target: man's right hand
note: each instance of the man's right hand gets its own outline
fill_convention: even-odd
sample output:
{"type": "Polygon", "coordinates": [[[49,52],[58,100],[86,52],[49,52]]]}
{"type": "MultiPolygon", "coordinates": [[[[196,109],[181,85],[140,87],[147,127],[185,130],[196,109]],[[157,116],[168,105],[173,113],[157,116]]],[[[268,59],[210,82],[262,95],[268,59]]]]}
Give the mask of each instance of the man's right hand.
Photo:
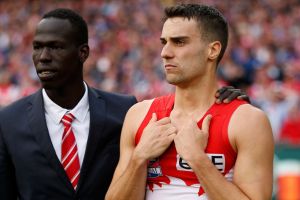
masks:
{"type": "Polygon", "coordinates": [[[224,103],[229,103],[235,99],[244,100],[248,102],[249,103],[251,103],[250,100],[249,96],[243,91],[241,89],[235,88],[231,86],[225,86],[217,90],[216,95],[215,95],[217,99],[216,102],[217,103],[219,104],[223,102],[224,103]]]}
{"type": "Polygon", "coordinates": [[[156,113],[153,113],[151,119],[148,124],[145,128],[141,137],[140,141],[137,146],[135,150],[135,155],[136,155],[140,158],[147,160],[159,157],[170,145],[173,141],[175,136],[176,136],[177,131],[176,127],[171,124],[171,121],[169,117],[161,118],[163,119],[157,120],[157,118],[156,113]]]}

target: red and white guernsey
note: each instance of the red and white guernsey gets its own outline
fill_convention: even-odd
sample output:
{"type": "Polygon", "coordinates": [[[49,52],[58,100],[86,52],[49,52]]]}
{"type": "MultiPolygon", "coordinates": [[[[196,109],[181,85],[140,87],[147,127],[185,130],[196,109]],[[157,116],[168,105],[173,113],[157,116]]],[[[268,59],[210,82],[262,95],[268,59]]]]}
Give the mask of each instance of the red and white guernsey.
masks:
{"type": "MultiPolygon", "coordinates": [[[[147,186],[146,199],[151,200],[180,200],[184,199],[193,200],[191,199],[203,200],[207,199],[206,195],[197,178],[188,164],[177,154],[174,143],[158,158],[148,161],[147,186]]],[[[236,153],[230,145],[227,131],[230,119],[234,111],[241,105],[247,103],[247,102],[239,100],[235,100],[228,104],[213,104],[198,123],[198,127],[201,128],[202,122],[206,115],[211,114],[212,118],[210,125],[208,145],[205,151],[212,162],[227,180],[231,181],[233,176],[233,170],[236,159],[236,153]]],[[[152,113],[156,113],[158,120],[169,116],[173,108],[174,102],[174,95],[169,95],[155,98],[147,114],[141,124],[136,134],[135,143],[138,144],[144,129],[151,119],[152,113]]]]}

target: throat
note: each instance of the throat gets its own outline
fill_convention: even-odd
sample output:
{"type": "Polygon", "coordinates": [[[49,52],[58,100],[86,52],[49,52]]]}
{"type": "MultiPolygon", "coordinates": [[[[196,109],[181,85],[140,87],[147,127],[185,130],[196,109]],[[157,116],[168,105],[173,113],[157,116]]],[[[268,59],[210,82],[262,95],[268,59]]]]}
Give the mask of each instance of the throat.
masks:
{"type": "Polygon", "coordinates": [[[84,89],[82,90],[65,90],[62,89],[58,90],[46,90],[46,92],[49,98],[55,103],[61,107],[67,109],[73,109],[79,102],[83,96],[85,91],[84,89]]]}

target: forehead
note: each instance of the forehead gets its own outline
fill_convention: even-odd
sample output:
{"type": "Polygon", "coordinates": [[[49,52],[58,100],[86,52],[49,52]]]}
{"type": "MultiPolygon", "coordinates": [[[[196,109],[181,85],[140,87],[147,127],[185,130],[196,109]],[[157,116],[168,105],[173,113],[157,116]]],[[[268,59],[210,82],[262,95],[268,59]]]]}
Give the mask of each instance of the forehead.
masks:
{"type": "Polygon", "coordinates": [[[45,18],[47,19],[42,19],[38,24],[36,30],[34,40],[43,41],[51,39],[52,41],[53,39],[60,40],[67,40],[71,38],[73,38],[72,35],[73,32],[71,23],[66,19],[50,18],[45,18]]]}
{"type": "Polygon", "coordinates": [[[165,22],[163,26],[162,33],[162,38],[171,37],[185,36],[187,37],[198,36],[196,37],[200,36],[200,32],[198,24],[195,19],[191,19],[180,17],[175,17],[171,18],[168,18],[165,22]]]}

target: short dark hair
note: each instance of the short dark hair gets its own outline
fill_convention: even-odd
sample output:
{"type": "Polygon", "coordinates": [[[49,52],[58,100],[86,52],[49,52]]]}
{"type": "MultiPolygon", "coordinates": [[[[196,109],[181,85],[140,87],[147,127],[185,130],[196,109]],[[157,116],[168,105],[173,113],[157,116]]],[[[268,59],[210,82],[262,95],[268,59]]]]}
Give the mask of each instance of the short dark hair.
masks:
{"type": "Polygon", "coordinates": [[[53,17],[54,18],[63,19],[67,19],[71,24],[75,31],[74,30],[75,35],[78,45],[85,44],[83,43],[88,43],[88,31],[87,24],[83,18],[77,13],[74,11],[70,9],[63,8],[59,8],[48,12],[42,17],[44,19],[53,17]]]}
{"type": "Polygon", "coordinates": [[[190,20],[191,18],[196,20],[199,25],[200,31],[204,39],[206,39],[211,42],[214,41],[220,41],[222,46],[220,54],[216,62],[219,63],[223,56],[227,46],[228,40],[228,25],[226,20],[224,16],[215,8],[210,6],[197,4],[180,4],[174,6],[165,8],[165,16],[163,19],[164,23],[168,18],[178,17],[182,17],[186,18],[190,20]]]}

